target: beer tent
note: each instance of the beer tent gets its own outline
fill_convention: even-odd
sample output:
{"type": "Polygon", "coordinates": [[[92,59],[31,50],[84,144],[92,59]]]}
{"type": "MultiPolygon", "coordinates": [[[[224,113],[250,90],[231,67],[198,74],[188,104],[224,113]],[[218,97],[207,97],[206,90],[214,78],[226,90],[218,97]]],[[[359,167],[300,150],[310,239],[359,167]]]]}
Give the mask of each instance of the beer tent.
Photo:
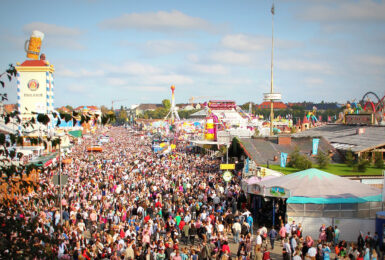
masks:
{"type": "Polygon", "coordinates": [[[383,207],[381,190],[362,183],[312,168],[302,171],[257,183],[262,196],[271,196],[271,193],[266,193],[271,189],[282,188],[290,194],[286,202],[286,213],[289,220],[297,220],[297,223],[301,222],[312,236],[318,238],[318,232],[319,226],[323,223],[327,225],[337,225],[344,229],[341,233],[342,239],[356,239],[360,230],[364,232],[370,231],[374,232],[374,223],[376,212],[381,211],[383,207]]]}

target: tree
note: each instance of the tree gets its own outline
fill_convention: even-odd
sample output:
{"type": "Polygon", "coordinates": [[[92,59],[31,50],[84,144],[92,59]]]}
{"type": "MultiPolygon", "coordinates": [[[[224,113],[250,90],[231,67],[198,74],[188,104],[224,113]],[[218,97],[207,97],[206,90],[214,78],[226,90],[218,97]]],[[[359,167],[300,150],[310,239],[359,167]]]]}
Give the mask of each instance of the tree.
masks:
{"type": "Polygon", "coordinates": [[[102,105],[100,109],[101,109],[102,114],[106,114],[111,110],[106,107],[107,106],[102,105]]]}
{"type": "Polygon", "coordinates": [[[357,162],[353,165],[353,171],[356,172],[366,172],[367,167],[371,164],[370,163],[369,160],[361,158],[359,158],[357,162]]]}
{"type": "Polygon", "coordinates": [[[312,167],[312,162],[305,156],[299,153],[301,152],[297,146],[294,151],[290,154],[290,160],[288,166],[291,167],[303,170],[308,169],[312,167]]]}
{"type": "Polygon", "coordinates": [[[375,155],[375,161],[374,163],[375,167],[380,169],[384,168],[384,161],[382,157],[382,153],[380,152],[376,152],[375,155]]]}
{"type": "Polygon", "coordinates": [[[162,104],[165,109],[168,110],[171,108],[171,103],[169,99],[164,99],[163,101],[162,99],[162,104]]]}
{"type": "Polygon", "coordinates": [[[72,112],[74,109],[72,106],[68,105],[64,106],[70,111],[72,112]]]}
{"type": "Polygon", "coordinates": [[[352,151],[350,150],[348,150],[345,155],[345,162],[348,166],[352,167],[354,164],[355,158],[352,151]]]}
{"type": "Polygon", "coordinates": [[[118,115],[116,119],[116,123],[120,125],[125,124],[128,120],[128,116],[127,112],[123,107],[122,105],[119,111],[118,115]]]}
{"type": "Polygon", "coordinates": [[[317,158],[316,156],[317,162],[320,168],[323,169],[327,168],[330,163],[330,158],[328,154],[321,151],[320,151],[317,156],[317,158]]]}

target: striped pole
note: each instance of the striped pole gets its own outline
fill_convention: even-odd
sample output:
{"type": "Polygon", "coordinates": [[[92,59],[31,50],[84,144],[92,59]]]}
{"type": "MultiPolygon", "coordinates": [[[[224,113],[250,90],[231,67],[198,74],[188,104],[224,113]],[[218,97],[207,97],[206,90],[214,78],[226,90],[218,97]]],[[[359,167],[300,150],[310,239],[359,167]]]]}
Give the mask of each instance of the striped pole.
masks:
{"type": "Polygon", "coordinates": [[[51,72],[51,99],[52,103],[51,101],[52,107],[52,112],[54,109],[54,76],[51,72]]]}
{"type": "Polygon", "coordinates": [[[47,105],[46,109],[46,113],[49,113],[50,111],[50,107],[49,109],[50,105],[49,101],[50,99],[50,86],[49,73],[47,70],[46,75],[46,107],[47,105]]]}
{"type": "MultiPolygon", "coordinates": [[[[20,88],[20,74],[18,71],[16,75],[17,77],[17,107],[19,114],[19,115],[22,119],[21,114],[21,105],[20,101],[21,103],[20,97],[21,93],[20,88]]],[[[21,134],[21,125],[19,122],[18,127],[19,134],[21,134]]]]}

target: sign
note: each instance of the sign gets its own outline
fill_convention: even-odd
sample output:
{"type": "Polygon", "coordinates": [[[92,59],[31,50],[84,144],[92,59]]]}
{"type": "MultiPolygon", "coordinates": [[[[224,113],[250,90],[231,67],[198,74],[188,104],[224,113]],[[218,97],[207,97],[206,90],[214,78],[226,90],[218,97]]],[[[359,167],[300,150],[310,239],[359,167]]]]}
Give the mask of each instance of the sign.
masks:
{"type": "Polygon", "coordinates": [[[223,175],[223,178],[225,182],[227,182],[231,181],[232,177],[232,173],[229,171],[225,171],[223,175]]]}
{"type": "Polygon", "coordinates": [[[30,89],[32,91],[36,91],[39,87],[39,82],[37,80],[33,79],[32,79],[27,83],[28,89],[30,89]]]}
{"type": "Polygon", "coordinates": [[[314,138],[313,139],[312,154],[313,155],[317,155],[318,151],[318,148],[320,139],[314,138]]]}
{"type": "Polygon", "coordinates": [[[264,99],[265,101],[276,100],[281,100],[281,94],[279,93],[264,93],[264,99]]]}
{"type": "MultiPolygon", "coordinates": [[[[66,185],[68,182],[68,175],[61,175],[61,185],[66,185]]],[[[54,185],[58,185],[60,184],[59,181],[59,175],[54,175],[53,177],[53,181],[54,185]]]]}
{"type": "Polygon", "coordinates": [[[289,198],[290,196],[290,191],[282,187],[275,186],[273,187],[265,188],[265,196],[270,197],[274,197],[289,198]]]}
{"type": "Polygon", "coordinates": [[[280,166],[283,168],[285,168],[288,155],[289,154],[281,152],[281,161],[280,166]]]}
{"type": "Polygon", "coordinates": [[[223,170],[234,170],[235,168],[235,164],[220,164],[220,169],[223,170]]]}
{"type": "Polygon", "coordinates": [[[353,124],[351,125],[358,124],[374,124],[374,119],[373,114],[346,114],[345,117],[345,124],[353,124]]]}

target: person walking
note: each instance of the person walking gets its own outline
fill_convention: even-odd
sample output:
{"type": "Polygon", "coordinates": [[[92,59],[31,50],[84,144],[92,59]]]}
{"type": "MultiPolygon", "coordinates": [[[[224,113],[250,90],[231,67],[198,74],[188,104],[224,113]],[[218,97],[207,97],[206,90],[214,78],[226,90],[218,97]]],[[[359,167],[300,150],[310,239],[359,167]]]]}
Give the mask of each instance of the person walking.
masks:
{"type": "Polygon", "coordinates": [[[239,243],[240,242],[239,240],[239,236],[241,232],[241,226],[238,220],[232,225],[234,226],[232,226],[234,237],[234,241],[235,243],[239,243]]]}
{"type": "Polygon", "coordinates": [[[274,244],[278,234],[276,230],[275,231],[274,227],[269,231],[268,235],[270,240],[271,249],[274,250],[274,244]]]}

